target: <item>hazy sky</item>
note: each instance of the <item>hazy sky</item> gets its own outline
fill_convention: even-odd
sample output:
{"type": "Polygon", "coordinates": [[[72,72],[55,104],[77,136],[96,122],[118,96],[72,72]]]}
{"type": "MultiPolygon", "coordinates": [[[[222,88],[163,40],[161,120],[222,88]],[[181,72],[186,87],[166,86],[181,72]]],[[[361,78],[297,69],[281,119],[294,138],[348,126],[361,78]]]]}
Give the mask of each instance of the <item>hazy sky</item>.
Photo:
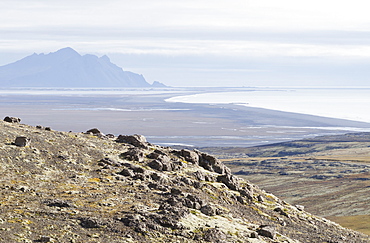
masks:
{"type": "Polygon", "coordinates": [[[264,85],[370,85],[370,24],[369,3],[364,0],[341,1],[325,0],[296,1],[292,0],[189,0],[185,1],[171,0],[154,1],[150,0],[108,0],[104,1],[90,0],[0,0],[0,66],[34,53],[49,53],[68,46],[83,54],[90,53],[100,56],[107,54],[113,62],[127,70],[143,74],[149,82],[157,80],[173,86],[241,86],[264,85]]]}

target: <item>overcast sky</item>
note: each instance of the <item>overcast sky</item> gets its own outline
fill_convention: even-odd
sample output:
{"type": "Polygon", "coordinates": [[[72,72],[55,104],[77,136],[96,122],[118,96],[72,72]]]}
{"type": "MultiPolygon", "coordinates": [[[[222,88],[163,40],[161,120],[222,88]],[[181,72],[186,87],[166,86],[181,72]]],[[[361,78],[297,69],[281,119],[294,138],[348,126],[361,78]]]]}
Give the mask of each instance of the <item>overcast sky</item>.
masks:
{"type": "Polygon", "coordinates": [[[172,86],[228,86],[281,85],[370,85],[370,15],[368,11],[370,3],[364,0],[341,1],[327,0],[298,1],[294,0],[189,0],[185,1],[171,0],[108,0],[104,1],[92,0],[0,0],[0,65],[5,65],[33,53],[49,53],[68,46],[83,54],[90,53],[100,56],[106,54],[110,57],[111,61],[124,69],[143,74],[149,83],[157,80],[172,86]]]}

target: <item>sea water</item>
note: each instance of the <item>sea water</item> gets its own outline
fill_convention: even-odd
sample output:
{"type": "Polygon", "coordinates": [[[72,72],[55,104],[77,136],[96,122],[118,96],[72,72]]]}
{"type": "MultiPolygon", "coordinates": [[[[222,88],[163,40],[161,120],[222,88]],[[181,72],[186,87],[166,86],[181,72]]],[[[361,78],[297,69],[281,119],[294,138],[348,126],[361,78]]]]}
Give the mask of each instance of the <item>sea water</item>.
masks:
{"type": "Polygon", "coordinates": [[[218,104],[236,104],[246,106],[298,113],[327,117],[366,122],[370,122],[370,112],[368,112],[370,105],[370,87],[280,87],[265,87],[261,88],[252,88],[236,90],[231,92],[222,92],[206,93],[173,97],[165,101],[170,102],[197,103],[218,104]]]}

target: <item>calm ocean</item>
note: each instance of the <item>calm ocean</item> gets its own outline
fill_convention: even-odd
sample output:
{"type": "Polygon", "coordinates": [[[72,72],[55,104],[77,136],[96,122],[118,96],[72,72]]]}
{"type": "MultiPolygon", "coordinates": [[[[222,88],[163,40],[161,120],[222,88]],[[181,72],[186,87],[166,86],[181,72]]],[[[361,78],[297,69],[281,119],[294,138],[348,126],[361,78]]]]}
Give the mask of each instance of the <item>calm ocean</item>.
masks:
{"type": "Polygon", "coordinates": [[[236,104],[255,107],[290,112],[350,120],[366,122],[370,122],[370,112],[368,112],[370,105],[370,87],[341,87],[319,88],[286,87],[282,88],[271,87],[265,88],[251,88],[244,90],[236,90],[232,92],[223,92],[207,93],[175,97],[165,100],[169,102],[198,103],[217,104],[236,104]]]}

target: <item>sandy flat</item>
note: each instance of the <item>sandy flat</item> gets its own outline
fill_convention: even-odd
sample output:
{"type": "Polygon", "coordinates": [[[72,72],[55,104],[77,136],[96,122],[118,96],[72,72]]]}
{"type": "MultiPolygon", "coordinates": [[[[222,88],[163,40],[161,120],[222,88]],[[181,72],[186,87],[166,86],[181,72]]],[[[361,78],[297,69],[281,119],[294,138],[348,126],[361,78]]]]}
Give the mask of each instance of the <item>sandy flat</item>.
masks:
{"type": "Polygon", "coordinates": [[[39,96],[31,95],[0,95],[0,116],[16,116],[22,118],[22,122],[32,125],[39,125],[48,126],[56,130],[82,132],[94,127],[99,128],[103,133],[124,134],[144,134],[150,142],[165,144],[178,143],[199,146],[248,146],[288,140],[323,134],[339,133],[331,127],[347,127],[370,128],[370,124],[358,122],[277,111],[233,105],[220,105],[173,103],[168,103],[163,100],[176,94],[170,93],[151,93],[153,94],[100,95],[76,96],[44,95],[39,96]]]}

